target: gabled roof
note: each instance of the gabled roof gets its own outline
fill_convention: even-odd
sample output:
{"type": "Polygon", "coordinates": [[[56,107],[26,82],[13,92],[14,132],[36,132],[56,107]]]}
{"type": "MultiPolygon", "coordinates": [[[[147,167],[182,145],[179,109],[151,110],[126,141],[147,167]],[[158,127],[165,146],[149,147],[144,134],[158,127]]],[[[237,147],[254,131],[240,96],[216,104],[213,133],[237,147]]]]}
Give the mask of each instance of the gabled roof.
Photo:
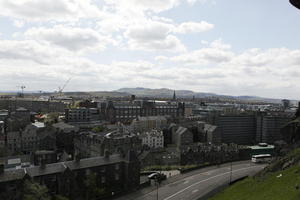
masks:
{"type": "Polygon", "coordinates": [[[188,131],[188,129],[184,127],[181,127],[181,126],[177,129],[176,133],[179,135],[181,135],[188,131]]]}
{"type": "Polygon", "coordinates": [[[0,174],[0,183],[3,182],[7,182],[17,180],[22,180],[26,173],[27,172],[23,169],[16,169],[18,170],[14,170],[4,171],[4,173],[0,174]]]}
{"type": "MultiPolygon", "coordinates": [[[[27,174],[31,177],[39,177],[39,176],[55,174],[63,173],[68,169],[73,170],[77,170],[87,168],[91,168],[101,166],[124,162],[127,160],[118,154],[114,154],[116,155],[112,155],[108,158],[102,157],[94,157],[92,158],[82,159],[79,161],[69,161],[56,163],[48,164],[43,167],[39,166],[35,166],[26,168],[6,171],[5,170],[3,174],[0,174],[0,182],[5,182],[24,179],[22,178],[27,174]]],[[[131,153],[128,158],[129,159],[133,159],[131,153]]]]}

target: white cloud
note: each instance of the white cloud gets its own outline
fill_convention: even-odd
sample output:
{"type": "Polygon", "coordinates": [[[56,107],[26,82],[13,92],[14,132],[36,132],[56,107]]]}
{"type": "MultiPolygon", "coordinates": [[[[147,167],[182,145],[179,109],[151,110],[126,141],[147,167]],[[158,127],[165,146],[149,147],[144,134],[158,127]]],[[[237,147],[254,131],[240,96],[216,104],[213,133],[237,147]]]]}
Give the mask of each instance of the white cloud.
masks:
{"type": "Polygon", "coordinates": [[[22,28],[24,26],[24,22],[20,20],[14,20],[13,23],[14,26],[18,28],[22,28]]]}
{"type": "MultiPolygon", "coordinates": [[[[115,61],[105,65],[96,63],[88,59],[59,47],[48,44],[42,44],[33,40],[17,41],[0,40],[0,68],[5,68],[0,75],[0,84],[2,88],[13,89],[20,83],[25,84],[29,90],[55,90],[70,77],[74,77],[73,78],[67,90],[106,90],[116,89],[122,87],[134,87],[138,86],[159,88],[164,87],[183,89],[191,89],[197,91],[213,92],[223,94],[239,95],[248,94],[254,94],[262,96],[277,97],[282,97],[286,95],[290,98],[296,98],[297,94],[289,91],[298,90],[300,83],[298,77],[300,73],[299,65],[300,63],[300,50],[291,50],[283,48],[277,48],[265,50],[255,49],[249,49],[239,54],[235,54],[228,49],[228,45],[218,42],[214,42],[204,49],[212,49],[220,51],[225,49],[233,55],[230,59],[217,62],[212,66],[206,66],[196,65],[187,67],[180,62],[175,61],[171,66],[167,66],[162,63],[159,64],[148,61],[139,60],[135,62],[121,61],[115,61]]],[[[158,56],[155,60],[162,61],[168,59],[166,56],[158,56]]]]}
{"type": "Polygon", "coordinates": [[[187,0],[188,4],[193,5],[198,2],[201,3],[205,3],[210,2],[214,4],[216,4],[215,0],[187,0]]]}
{"type": "Polygon", "coordinates": [[[208,31],[214,28],[214,25],[204,21],[199,22],[201,23],[195,22],[185,22],[179,25],[174,31],[175,32],[183,34],[190,33],[196,33],[208,31]]]}
{"type": "Polygon", "coordinates": [[[116,5],[119,9],[134,10],[134,9],[139,10],[147,11],[148,10],[155,12],[159,12],[173,8],[176,6],[178,6],[180,2],[180,0],[150,0],[152,1],[146,0],[104,0],[108,3],[116,5]]]}
{"type": "Polygon", "coordinates": [[[104,50],[107,45],[112,44],[116,44],[116,42],[108,36],[104,36],[100,34],[94,30],[89,28],[78,28],[62,26],[56,26],[52,28],[47,28],[43,27],[37,28],[32,28],[26,31],[24,35],[28,38],[37,40],[38,41],[44,41],[57,46],[67,49],[71,51],[79,52],[96,51],[104,50]]]}
{"type": "Polygon", "coordinates": [[[77,20],[80,18],[87,18],[102,17],[105,15],[96,5],[92,4],[90,0],[53,0],[20,0],[16,1],[6,0],[0,0],[0,4],[1,10],[0,15],[28,21],[47,21],[51,20],[62,21],[70,21],[77,20]]]}
{"type": "Polygon", "coordinates": [[[192,65],[205,66],[211,64],[216,64],[221,63],[228,62],[234,57],[234,53],[230,51],[230,45],[224,44],[220,41],[219,40],[212,42],[210,45],[210,47],[204,48],[176,56],[170,58],[171,61],[176,62],[182,63],[186,65],[192,65]]]}
{"type": "Polygon", "coordinates": [[[180,51],[186,51],[185,47],[178,38],[170,34],[172,32],[173,26],[169,24],[160,22],[148,21],[143,22],[145,23],[132,26],[128,28],[124,35],[128,39],[129,49],[152,50],[162,50],[175,51],[173,52],[180,51]]]}

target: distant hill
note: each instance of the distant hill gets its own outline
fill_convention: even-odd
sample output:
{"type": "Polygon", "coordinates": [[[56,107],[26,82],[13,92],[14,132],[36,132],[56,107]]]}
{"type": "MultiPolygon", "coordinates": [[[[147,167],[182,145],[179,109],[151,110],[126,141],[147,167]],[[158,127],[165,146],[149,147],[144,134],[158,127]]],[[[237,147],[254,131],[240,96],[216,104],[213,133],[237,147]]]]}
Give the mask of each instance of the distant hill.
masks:
{"type": "MultiPolygon", "coordinates": [[[[196,98],[217,97],[227,99],[247,101],[257,101],[261,102],[280,103],[282,99],[276,99],[266,98],[254,96],[239,96],[221,95],[213,93],[194,92],[190,90],[175,90],[176,94],[177,97],[182,98],[192,98],[193,96],[196,98]]],[[[140,97],[155,97],[168,98],[172,98],[174,92],[175,91],[167,88],[155,89],[146,88],[138,87],[136,88],[122,88],[118,90],[115,91],[117,92],[121,92],[126,93],[133,94],[140,97]]]]}
{"type": "MultiPolygon", "coordinates": [[[[139,87],[134,88],[123,88],[113,91],[80,91],[64,92],[64,95],[69,96],[78,96],[85,97],[89,96],[100,97],[124,97],[132,95],[136,95],[137,97],[164,98],[172,98],[173,96],[174,90],[166,88],[155,89],[139,87]]],[[[235,100],[253,102],[281,103],[281,99],[266,98],[255,96],[237,96],[223,95],[212,93],[196,92],[189,90],[176,90],[176,97],[181,98],[194,98],[192,97],[199,98],[219,98],[225,100],[235,100]]],[[[44,92],[40,93],[40,91],[25,91],[24,94],[27,95],[32,95],[36,96],[43,95],[55,95],[58,93],[48,92],[44,92]]],[[[0,91],[0,95],[13,95],[19,92],[16,91],[0,91]]],[[[291,100],[292,104],[297,104],[298,100],[291,100]]]]}

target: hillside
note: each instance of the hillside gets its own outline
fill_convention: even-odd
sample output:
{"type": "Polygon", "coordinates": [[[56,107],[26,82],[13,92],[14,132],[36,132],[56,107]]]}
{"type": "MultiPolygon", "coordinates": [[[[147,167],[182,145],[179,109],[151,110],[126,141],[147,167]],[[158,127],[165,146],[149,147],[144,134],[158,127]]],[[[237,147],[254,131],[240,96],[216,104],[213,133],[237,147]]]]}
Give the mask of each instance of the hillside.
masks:
{"type": "MultiPolygon", "coordinates": [[[[266,98],[254,96],[238,96],[222,95],[211,93],[196,92],[189,90],[176,90],[176,96],[180,98],[194,98],[192,97],[198,98],[202,98],[213,97],[232,100],[237,100],[255,102],[265,102],[276,103],[280,103],[281,101],[280,99],[276,99],[266,98]]],[[[167,88],[155,89],[136,87],[138,88],[122,88],[118,90],[115,91],[118,92],[122,92],[126,93],[133,94],[140,97],[155,97],[170,98],[173,96],[174,90],[169,89],[167,88]]]]}
{"type": "Polygon", "coordinates": [[[273,163],[261,173],[254,177],[246,179],[233,185],[222,192],[211,198],[209,200],[300,200],[300,167],[299,163],[300,159],[300,147],[290,153],[285,157],[273,163]]]}

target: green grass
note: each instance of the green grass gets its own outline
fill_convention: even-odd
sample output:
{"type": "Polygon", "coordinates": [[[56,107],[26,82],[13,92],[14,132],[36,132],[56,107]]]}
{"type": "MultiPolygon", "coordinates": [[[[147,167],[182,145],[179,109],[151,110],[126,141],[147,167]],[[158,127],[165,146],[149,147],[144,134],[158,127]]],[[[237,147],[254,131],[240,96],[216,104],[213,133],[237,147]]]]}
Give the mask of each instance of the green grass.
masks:
{"type": "Polygon", "coordinates": [[[226,189],[222,192],[209,199],[212,200],[300,200],[300,188],[296,190],[296,185],[300,186],[300,166],[294,166],[282,171],[271,173],[266,174],[262,177],[248,178],[242,181],[237,183],[226,189]],[[279,178],[276,177],[280,174],[283,176],[279,178]]]}
{"type": "Polygon", "coordinates": [[[209,163],[207,162],[205,163],[204,163],[200,165],[156,165],[148,166],[142,169],[141,171],[163,171],[180,170],[192,169],[195,168],[203,166],[202,167],[209,165],[209,163]]]}

